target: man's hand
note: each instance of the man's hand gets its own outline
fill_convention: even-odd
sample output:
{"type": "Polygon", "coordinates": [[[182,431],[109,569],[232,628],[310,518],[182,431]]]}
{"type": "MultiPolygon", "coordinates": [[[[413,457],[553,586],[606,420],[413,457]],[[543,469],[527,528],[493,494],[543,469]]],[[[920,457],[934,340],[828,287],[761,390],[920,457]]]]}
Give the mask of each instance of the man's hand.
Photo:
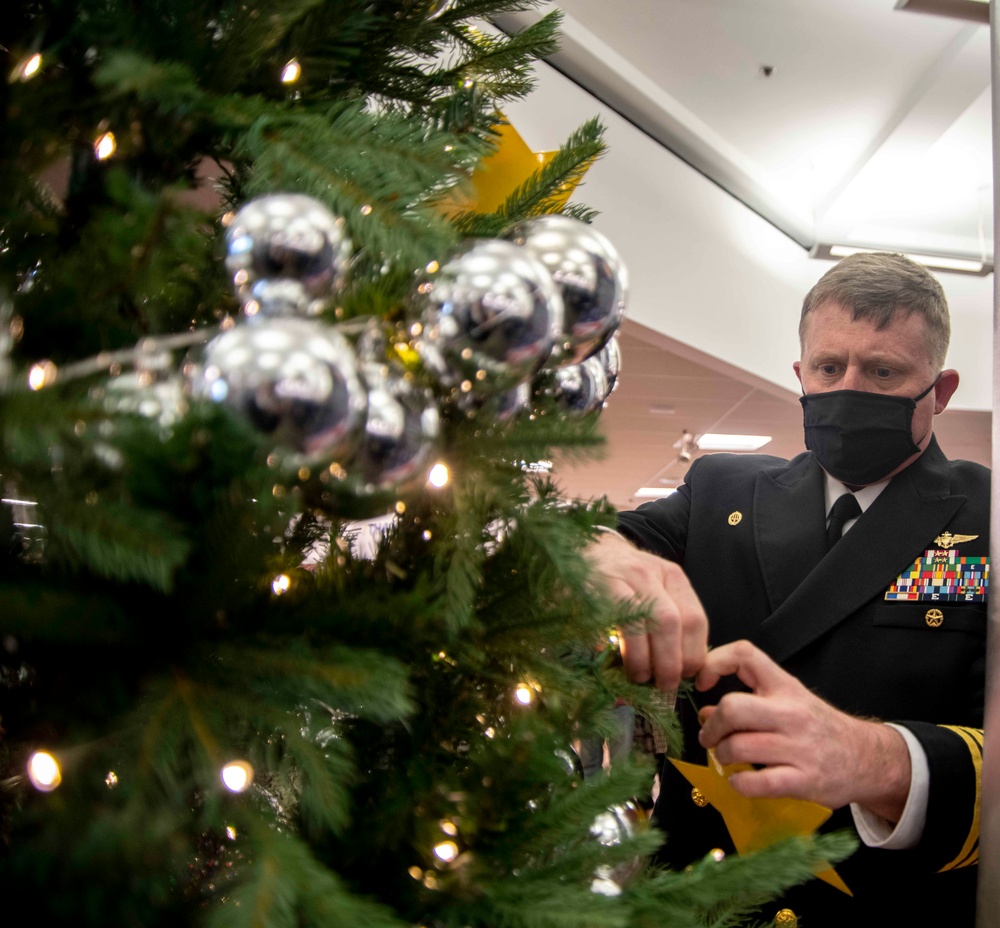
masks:
{"type": "Polygon", "coordinates": [[[692,676],[701,668],[707,649],[708,621],[700,602],[681,568],[676,564],[638,549],[619,536],[608,533],[603,535],[587,550],[588,559],[603,578],[613,598],[650,604],[652,622],[649,627],[622,629],[622,655],[627,676],[636,683],[654,680],[658,689],[665,691],[675,690],[683,677],[692,676]]]}
{"type": "Polygon", "coordinates": [[[717,706],[704,707],[700,716],[703,726],[698,738],[703,747],[714,750],[716,760],[723,765],[742,763],[761,765],[761,769],[733,773],[729,780],[735,790],[746,797],[787,797],[805,799],[835,809],[854,802],[891,822],[898,822],[909,791],[910,761],[905,741],[895,729],[881,723],[862,720],[842,712],[820,699],[748,641],[737,641],[710,651],[695,681],[698,690],[712,689],[722,676],[735,674],[754,692],[723,695],[717,706]]]}

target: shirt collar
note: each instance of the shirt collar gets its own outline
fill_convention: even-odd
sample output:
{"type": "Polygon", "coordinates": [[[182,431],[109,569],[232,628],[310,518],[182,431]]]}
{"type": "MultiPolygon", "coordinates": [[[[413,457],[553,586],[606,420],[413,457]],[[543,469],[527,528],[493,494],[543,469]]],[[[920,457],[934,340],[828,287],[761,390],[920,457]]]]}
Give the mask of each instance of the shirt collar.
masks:
{"type": "MultiPolygon", "coordinates": [[[[888,484],[890,477],[876,483],[862,487],[853,493],[863,513],[871,505],[888,484]]],[[[847,486],[824,471],[826,506],[826,512],[828,515],[836,499],[845,493],[851,492],[847,486]]]]}

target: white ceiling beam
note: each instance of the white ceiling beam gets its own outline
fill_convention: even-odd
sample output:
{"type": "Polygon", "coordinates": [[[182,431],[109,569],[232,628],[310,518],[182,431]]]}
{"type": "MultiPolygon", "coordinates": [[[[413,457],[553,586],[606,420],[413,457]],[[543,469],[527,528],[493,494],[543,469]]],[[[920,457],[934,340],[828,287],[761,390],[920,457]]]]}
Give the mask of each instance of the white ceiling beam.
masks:
{"type": "MultiPolygon", "coordinates": [[[[797,210],[773,195],[751,160],[639,69],[576,19],[563,11],[559,51],[547,60],[549,64],[629,122],[749,207],[805,248],[811,247],[815,240],[812,218],[805,209],[797,210]]],[[[496,16],[493,21],[502,31],[510,33],[525,28],[556,7],[547,3],[537,10],[496,16]]]]}

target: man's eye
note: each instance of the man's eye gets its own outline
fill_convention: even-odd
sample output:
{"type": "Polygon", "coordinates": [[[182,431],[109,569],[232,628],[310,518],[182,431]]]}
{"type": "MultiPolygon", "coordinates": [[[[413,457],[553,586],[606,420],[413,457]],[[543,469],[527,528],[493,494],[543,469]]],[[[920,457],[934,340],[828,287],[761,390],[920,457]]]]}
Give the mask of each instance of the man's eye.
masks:
{"type": "Polygon", "coordinates": [[[891,376],[892,372],[889,368],[880,367],[876,368],[874,372],[876,377],[880,379],[885,379],[891,376]]]}
{"type": "Polygon", "coordinates": [[[832,364],[824,364],[819,367],[821,373],[827,375],[832,375],[836,374],[837,370],[836,365],[832,364]]]}

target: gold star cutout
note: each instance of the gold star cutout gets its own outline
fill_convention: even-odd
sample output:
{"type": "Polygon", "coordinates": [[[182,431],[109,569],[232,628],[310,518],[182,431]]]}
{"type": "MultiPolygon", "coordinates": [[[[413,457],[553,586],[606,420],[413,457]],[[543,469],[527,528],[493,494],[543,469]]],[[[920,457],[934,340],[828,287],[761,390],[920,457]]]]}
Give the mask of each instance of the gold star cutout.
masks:
{"type": "MultiPolygon", "coordinates": [[[[736,792],[729,783],[728,776],[738,771],[754,769],[748,764],[740,764],[723,767],[716,762],[713,751],[709,751],[710,766],[702,766],[675,760],[670,761],[691,784],[722,816],[737,852],[741,855],[765,848],[791,836],[812,834],[833,814],[830,809],[808,801],[786,798],[779,799],[765,798],[749,799],[736,792]]],[[[829,868],[815,875],[820,879],[849,895],[854,895],[833,868],[829,868]]]]}
{"type": "MultiPolygon", "coordinates": [[[[465,194],[453,193],[443,204],[449,213],[467,209],[482,213],[495,212],[514,191],[545,166],[555,157],[558,151],[533,152],[510,123],[499,113],[498,123],[492,127],[498,136],[496,151],[484,159],[471,176],[471,193],[465,194]]],[[[560,210],[568,200],[577,184],[578,179],[563,185],[552,205],[553,210],[560,210]]]]}

